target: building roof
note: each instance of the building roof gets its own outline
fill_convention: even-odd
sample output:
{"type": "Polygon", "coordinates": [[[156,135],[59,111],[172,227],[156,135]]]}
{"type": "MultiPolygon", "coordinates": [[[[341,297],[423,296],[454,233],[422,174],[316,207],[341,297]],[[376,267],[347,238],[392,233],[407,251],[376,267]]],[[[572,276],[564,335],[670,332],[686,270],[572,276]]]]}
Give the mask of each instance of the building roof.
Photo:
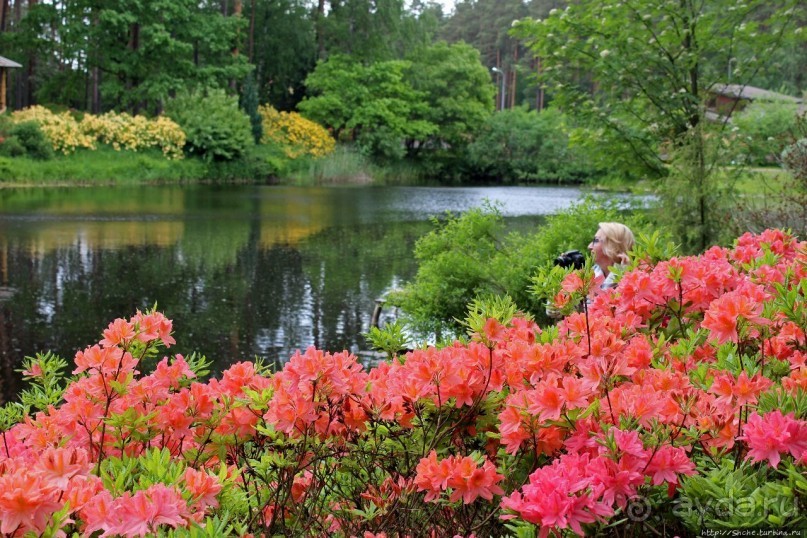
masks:
{"type": "Polygon", "coordinates": [[[15,62],[4,57],[0,56],[0,67],[13,67],[17,68],[22,67],[21,64],[15,62]]]}
{"type": "Polygon", "coordinates": [[[716,94],[734,98],[752,100],[781,101],[795,103],[801,103],[802,99],[783,94],[746,85],[730,84],[716,84],[709,90],[716,94]]]}

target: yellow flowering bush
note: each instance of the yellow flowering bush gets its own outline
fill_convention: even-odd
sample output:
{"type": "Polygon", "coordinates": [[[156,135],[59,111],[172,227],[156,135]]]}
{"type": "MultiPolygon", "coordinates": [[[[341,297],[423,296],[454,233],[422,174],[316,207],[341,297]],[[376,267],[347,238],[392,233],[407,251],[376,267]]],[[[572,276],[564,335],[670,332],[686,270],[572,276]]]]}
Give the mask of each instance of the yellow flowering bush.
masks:
{"type": "Polygon", "coordinates": [[[177,123],[166,117],[161,116],[151,120],[143,116],[132,116],[126,113],[111,112],[98,116],[86,115],[80,125],[82,132],[92,136],[100,142],[111,145],[116,150],[125,149],[133,151],[149,147],[159,147],[165,156],[171,159],[182,159],[186,138],[184,133],[177,123]]]}
{"type": "Polygon", "coordinates": [[[258,107],[259,112],[262,118],[263,132],[262,143],[274,143],[280,145],[288,158],[293,159],[306,155],[320,157],[331,153],[335,147],[335,141],[325,128],[316,123],[306,119],[297,113],[280,112],[268,105],[258,107]]]}
{"type": "Polygon", "coordinates": [[[38,123],[42,131],[52,145],[54,150],[66,154],[73,152],[78,148],[95,149],[95,139],[91,136],[83,133],[79,125],[69,112],[54,113],[44,107],[36,105],[12,113],[12,121],[16,123],[31,121],[38,123]]]}
{"type": "Polygon", "coordinates": [[[55,150],[68,154],[79,148],[95,149],[97,142],[108,144],[117,150],[124,149],[135,151],[150,147],[159,147],[165,156],[170,159],[182,159],[186,139],[184,133],[177,123],[166,117],[151,119],[141,116],[132,116],[126,113],[112,112],[96,116],[87,113],[79,123],[67,112],[56,114],[41,106],[34,106],[12,113],[13,122],[33,121],[37,122],[55,150]]]}

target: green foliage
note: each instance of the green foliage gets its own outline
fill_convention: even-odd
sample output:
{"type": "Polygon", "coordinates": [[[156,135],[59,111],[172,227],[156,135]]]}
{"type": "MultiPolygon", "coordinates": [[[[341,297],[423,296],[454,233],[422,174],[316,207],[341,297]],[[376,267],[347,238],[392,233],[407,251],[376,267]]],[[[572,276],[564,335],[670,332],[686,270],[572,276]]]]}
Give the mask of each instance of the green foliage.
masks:
{"type": "Polygon", "coordinates": [[[782,152],[781,159],[785,167],[789,170],[796,180],[802,183],[807,187],[807,138],[802,138],[787,147],[782,152]]]}
{"type": "Polygon", "coordinates": [[[291,111],[305,95],[304,80],[314,67],[317,56],[317,47],[314,18],[310,16],[309,6],[301,0],[277,0],[269,2],[243,2],[245,18],[255,23],[255,31],[250,32],[248,46],[250,61],[255,67],[254,71],[260,103],[270,103],[279,110],[291,111]],[[261,31],[262,28],[270,28],[270,31],[261,31]]]}
{"type": "Polygon", "coordinates": [[[282,149],[270,144],[261,144],[257,145],[250,143],[238,157],[230,160],[215,160],[206,163],[205,178],[217,181],[257,182],[264,182],[269,181],[288,169],[289,165],[289,160],[283,153],[282,149]]]}
{"type": "Polygon", "coordinates": [[[242,110],[249,116],[252,134],[255,144],[259,144],[263,134],[262,118],[258,111],[259,101],[254,74],[250,72],[245,79],[242,88],[239,103],[242,110]]]}
{"type": "Polygon", "coordinates": [[[25,148],[17,137],[13,136],[8,136],[3,138],[2,142],[0,142],[0,156],[7,157],[17,157],[25,155],[25,148]]]}
{"type": "Polygon", "coordinates": [[[291,182],[298,185],[316,185],[363,184],[373,182],[382,175],[382,169],[376,165],[363,153],[353,145],[345,144],[338,144],[335,150],[327,155],[317,158],[305,156],[294,160],[284,172],[291,182]]]}
{"type": "Polygon", "coordinates": [[[193,523],[189,528],[178,527],[177,529],[160,527],[159,531],[155,536],[169,538],[212,538],[228,536],[243,536],[247,534],[247,526],[243,523],[231,520],[228,513],[226,511],[213,517],[208,516],[202,521],[198,523],[193,523]]]}
{"type": "Polygon", "coordinates": [[[158,483],[169,484],[178,483],[185,468],[184,461],[172,458],[169,450],[154,448],[137,457],[106,458],[100,467],[100,475],[107,489],[117,494],[127,491],[146,489],[150,486],[158,483]]]}
{"type": "Polygon", "coordinates": [[[18,139],[28,156],[34,159],[45,160],[52,158],[54,154],[52,146],[36,122],[30,121],[28,122],[22,122],[17,124],[11,129],[10,134],[18,139]]]}
{"type": "Polygon", "coordinates": [[[721,0],[705,3],[684,2],[672,9],[668,0],[652,0],[636,4],[584,0],[571,4],[564,10],[552,10],[545,20],[525,19],[516,25],[513,33],[527,41],[542,60],[541,78],[558,104],[585,124],[604,129],[624,140],[649,172],[657,174],[664,169],[656,147],[663,141],[675,140],[701,123],[705,116],[704,105],[711,87],[725,81],[726,67],[732,61],[737,67],[732,82],[744,84],[763,66],[785,40],[799,38],[794,31],[802,8],[796,0],[778,1],[773,9],[766,0],[751,0],[738,9],[734,0],[721,0]]]}
{"type": "Polygon", "coordinates": [[[0,407],[0,432],[5,432],[13,426],[23,420],[26,415],[26,410],[24,405],[17,401],[13,402],[9,402],[0,407]]]}
{"type": "Polygon", "coordinates": [[[519,311],[518,307],[509,295],[491,295],[474,298],[468,306],[468,312],[466,317],[462,320],[458,320],[465,329],[469,336],[485,334],[485,325],[488,319],[492,318],[496,320],[504,326],[508,326],[517,315],[531,321],[531,317],[519,311]]]}
{"type": "MultiPolygon", "coordinates": [[[[454,14],[447,18],[438,35],[450,43],[465,42],[480,51],[483,63],[488,66],[496,66],[508,70],[515,62],[515,58],[528,57],[524,45],[508,34],[514,21],[527,16],[531,10],[530,4],[543,4],[547,2],[526,2],[519,0],[459,0],[454,3],[454,14]]],[[[558,4],[557,0],[549,0],[550,5],[558,4]]],[[[530,65],[526,61],[518,67],[530,65]]]]}
{"type": "Polygon", "coordinates": [[[407,79],[416,92],[424,97],[426,106],[418,111],[418,117],[429,124],[437,126],[437,132],[424,133],[430,137],[424,140],[426,149],[440,155],[445,152],[454,157],[465,157],[465,149],[491,114],[493,108],[494,88],[487,68],[482,64],[479,51],[464,43],[448,44],[442,42],[414,51],[409,58],[412,63],[407,79]]]}
{"type": "Polygon", "coordinates": [[[318,14],[315,20],[319,58],[337,55],[347,55],[364,64],[399,59],[414,48],[431,42],[439,24],[439,7],[423,2],[406,2],[402,0],[386,0],[382,2],[370,0],[341,0],[337,2],[330,2],[330,9],[325,13],[318,14]]]}
{"type": "Polygon", "coordinates": [[[208,161],[234,160],[244,154],[254,143],[249,117],[239,108],[237,98],[228,96],[223,90],[210,89],[206,91],[195,91],[177,96],[166,104],[166,115],[179,124],[187,136],[186,150],[189,154],[199,156],[208,161]]]}
{"type": "Polygon", "coordinates": [[[658,230],[654,230],[651,234],[644,231],[640,231],[635,234],[635,245],[631,253],[632,263],[634,266],[639,263],[652,266],[663,260],[668,260],[680,254],[680,247],[671,240],[669,233],[658,230]]]}
{"type": "MultiPolygon", "coordinates": [[[[714,173],[725,152],[718,151],[716,134],[725,124],[707,128],[706,104],[714,87],[725,82],[726,66],[736,65],[730,76],[735,84],[746,84],[785,42],[803,40],[796,23],[804,16],[803,6],[795,0],[785,0],[772,6],[765,0],[746,1],[739,10],[733,0],[720,0],[704,3],[684,2],[672,9],[668,0],[654,0],[638,3],[612,3],[599,0],[581,0],[562,10],[553,9],[545,20],[524,19],[515,26],[514,33],[529,42],[534,52],[542,59],[541,81],[546,84],[554,100],[578,121],[579,125],[602,135],[597,153],[604,159],[611,159],[611,168],[634,176],[662,178],[660,224],[674,231],[685,252],[700,251],[713,242],[724,242],[730,233],[731,212],[726,209],[732,181],[714,173]]],[[[589,148],[596,149],[589,136],[589,148]]]]}
{"type": "Polygon", "coordinates": [[[18,175],[15,169],[16,160],[13,160],[0,155],[0,175],[3,177],[4,181],[8,181],[16,179],[18,175]]]}
{"type": "Polygon", "coordinates": [[[337,139],[355,140],[360,148],[370,156],[386,159],[400,159],[403,155],[406,139],[421,139],[437,130],[434,124],[419,118],[425,111],[426,105],[422,101],[422,95],[414,90],[405,80],[405,74],[412,64],[402,61],[387,61],[364,66],[345,56],[336,56],[317,64],[317,68],[306,78],[306,85],[311,95],[299,104],[299,108],[306,117],[332,130],[337,139]]]}
{"type": "Polygon", "coordinates": [[[489,206],[483,209],[473,209],[460,216],[448,214],[441,220],[434,219],[435,230],[420,238],[416,244],[414,254],[419,263],[418,273],[414,281],[405,287],[403,291],[390,297],[391,302],[400,306],[412,317],[419,329],[436,330],[446,327],[456,327],[456,320],[464,318],[468,304],[479,294],[505,292],[498,282],[500,275],[496,273],[494,265],[506,255],[500,249],[504,228],[500,212],[495,208],[489,206]]]}
{"type": "Polygon", "coordinates": [[[797,121],[798,105],[784,102],[767,101],[754,101],[739,112],[732,116],[732,123],[735,127],[734,132],[733,148],[736,154],[735,161],[753,165],[763,165],[772,163],[793,139],[797,121]]]}
{"type": "Polygon", "coordinates": [[[736,206],[736,190],[734,186],[739,176],[739,169],[719,168],[715,165],[723,160],[722,153],[724,149],[719,138],[703,123],[682,136],[678,144],[671,150],[668,176],[658,181],[659,202],[655,214],[659,227],[668,231],[681,246],[683,252],[687,254],[704,251],[708,245],[716,243],[725,245],[731,242],[734,231],[732,224],[733,215],[732,208],[736,206]]]}
{"type": "Polygon", "coordinates": [[[548,109],[541,112],[528,111],[526,107],[516,107],[489,116],[476,139],[469,145],[469,156],[471,163],[482,175],[507,181],[540,181],[575,182],[591,176],[595,173],[594,167],[587,165],[585,156],[571,148],[564,115],[557,109],[548,109]]]}
{"type": "Polygon", "coordinates": [[[146,4],[113,0],[102,4],[80,1],[57,5],[41,3],[32,6],[21,20],[3,30],[14,30],[13,40],[18,57],[30,61],[30,71],[23,83],[24,101],[30,95],[40,102],[50,102],[100,112],[102,108],[157,113],[171,94],[194,87],[200,83],[224,88],[233,80],[240,80],[249,70],[246,56],[233,53],[247,22],[241,17],[226,16],[218,6],[205,2],[155,0],[146,4]]]}
{"type": "Polygon", "coordinates": [[[34,357],[24,357],[22,368],[23,378],[29,382],[29,386],[21,392],[19,399],[26,410],[46,410],[50,405],[55,405],[61,400],[66,376],[64,372],[68,365],[66,360],[50,352],[38,354],[34,357]]]}
{"type": "Polygon", "coordinates": [[[133,183],[178,181],[183,180],[201,180],[207,177],[208,164],[200,159],[169,160],[158,150],[151,150],[135,152],[125,151],[116,151],[109,147],[102,146],[93,151],[79,151],[67,156],[59,155],[48,161],[33,160],[24,156],[5,160],[5,166],[0,160],[0,175],[5,182],[40,182],[44,184],[62,184],[66,182],[84,184],[133,183]]]}
{"type": "Polygon", "coordinates": [[[755,468],[747,463],[742,463],[736,467],[730,458],[724,458],[719,467],[715,467],[705,474],[683,478],[679,499],[674,510],[685,526],[694,532],[702,532],[704,528],[715,529],[767,529],[781,526],[786,523],[791,528],[801,528],[805,517],[800,511],[800,505],[807,491],[807,483],[790,461],[783,465],[786,469],[775,472],[773,477],[764,468],[755,468]]]}
{"type": "Polygon", "coordinates": [[[573,151],[599,172],[597,180],[635,181],[648,178],[665,177],[666,170],[657,158],[663,150],[652,130],[645,130],[639,121],[628,115],[615,113],[610,117],[611,125],[606,127],[594,124],[584,119],[574,118],[574,125],[569,131],[569,144],[573,151]]]}
{"type": "Polygon", "coordinates": [[[373,348],[386,354],[388,360],[394,360],[400,352],[404,351],[407,347],[408,338],[404,324],[399,319],[387,324],[382,327],[372,327],[364,336],[373,348]]]}
{"type": "Polygon", "coordinates": [[[546,296],[536,294],[533,276],[539,267],[548,266],[559,253],[572,249],[584,250],[596,231],[599,222],[622,221],[636,233],[649,229],[646,220],[639,215],[622,215],[615,205],[588,200],[548,218],[545,224],[530,235],[506,231],[500,212],[491,206],[471,210],[460,216],[448,215],[443,219],[434,221],[435,230],[419,239],[415,248],[415,256],[418,261],[418,271],[414,279],[399,292],[391,295],[390,301],[399,306],[410,316],[416,329],[423,332],[448,330],[459,332],[459,320],[465,319],[468,306],[476,298],[491,295],[509,295],[522,311],[533,315],[540,322],[547,322],[545,308],[546,296]]]}
{"type": "Polygon", "coordinates": [[[467,44],[440,44],[419,49],[405,61],[396,60],[380,61],[365,65],[348,56],[333,56],[319,63],[306,80],[309,96],[299,104],[299,108],[306,117],[331,129],[338,140],[352,140],[369,156],[389,162],[400,161],[405,155],[427,163],[432,176],[456,169],[465,158],[467,146],[489,115],[492,108],[493,89],[487,69],[480,62],[478,52],[467,44]]]}
{"type": "Polygon", "coordinates": [[[40,128],[37,122],[31,121],[16,123],[0,122],[0,155],[11,157],[27,156],[37,160],[47,160],[53,157],[54,153],[51,145],[40,128]]]}

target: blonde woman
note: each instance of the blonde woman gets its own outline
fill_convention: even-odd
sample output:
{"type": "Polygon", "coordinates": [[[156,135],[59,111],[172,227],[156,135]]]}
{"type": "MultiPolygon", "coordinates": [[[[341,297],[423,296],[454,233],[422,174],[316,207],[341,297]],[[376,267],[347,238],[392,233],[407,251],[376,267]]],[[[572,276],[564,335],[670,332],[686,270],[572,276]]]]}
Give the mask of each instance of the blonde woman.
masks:
{"type": "MultiPolygon", "coordinates": [[[[629,263],[628,251],[632,249],[635,242],[633,232],[623,224],[612,222],[599,223],[598,229],[588,247],[591,252],[595,264],[593,268],[596,280],[601,280],[600,289],[607,289],[615,286],[616,274],[611,271],[612,268],[624,266],[629,263]]],[[[562,254],[555,261],[555,265],[563,267],[572,267],[579,269],[582,265],[582,260],[572,259],[572,253],[581,254],[576,251],[570,251],[562,254]]],[[[547,316],[553,319],[561,319],[564,315],[562,309],[557,308],[550,299],[546,305],[545,309],[547,316]]],[[[592,296],[586,300],[591,303],[592,296]]]]}
{"type": "Polygon", "coordinates": [[[594,270],[597,277],[601,275],[604,279],[600,286],[603,290],[615,286],[615,275],[610,269],[614,267],[620,267],[629,264],[628,252],[633,248],[635,241],[632,231],[626,226],[620,223],[612,222],[599,223],[598,229],[588,247],[592,254],[595,265],[594,270]]]}

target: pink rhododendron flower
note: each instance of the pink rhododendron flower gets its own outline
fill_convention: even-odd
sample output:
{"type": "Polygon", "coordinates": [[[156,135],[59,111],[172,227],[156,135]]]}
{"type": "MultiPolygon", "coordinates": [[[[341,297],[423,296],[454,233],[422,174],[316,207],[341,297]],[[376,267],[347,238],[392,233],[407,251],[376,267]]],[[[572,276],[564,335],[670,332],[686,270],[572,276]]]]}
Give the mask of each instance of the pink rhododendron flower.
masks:
{"type": "Polygon", "coordinates": [[[682,447],[674,447],[666,445],[659,448],[652,456],[645,472],[651,477],[651,481],[653,485],[659,485],[665,482],[671,484],[678,484],[678,475],[692,475],[696,473],[695,468],[695,464],[689,459],[682,447]]]}
{"type": "Polygon", "coordinates": [[[781,454],[788,453],[799,461],[807,451],[807,421],[796,420],[793,414],[783,415],[778,409],[761,416],[756,413],[749,415],[747,423],[744,427],[744,434],[737,438],[746,442],[749,449],[747,458],[759,462],[767,460],[772,467],[776,468],[781,460],[781,454]]]}

